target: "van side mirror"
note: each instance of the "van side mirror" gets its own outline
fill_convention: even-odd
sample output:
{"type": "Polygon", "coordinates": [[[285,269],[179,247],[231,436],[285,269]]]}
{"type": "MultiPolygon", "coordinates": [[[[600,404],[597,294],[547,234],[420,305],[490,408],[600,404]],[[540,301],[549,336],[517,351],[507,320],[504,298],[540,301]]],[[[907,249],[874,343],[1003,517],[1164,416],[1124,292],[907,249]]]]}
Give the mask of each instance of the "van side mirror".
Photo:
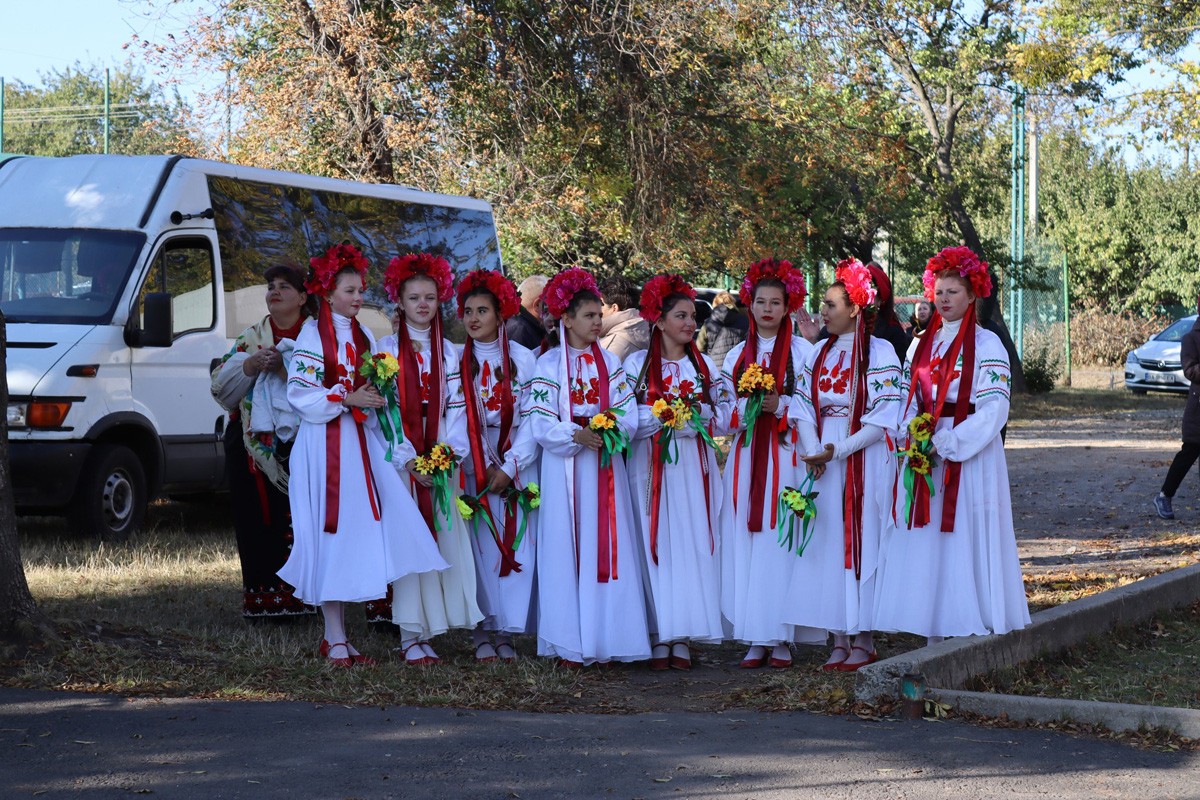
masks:
{"type": "Polygon", "coordinates": [[[125,335],[126,343],[132,347],[170,347],[173,340],[172,333],[173,325],[171,295],[165,292],[153,292],[146,295],[143,300],[142,316],[143,324],[140,329],[133,325],[133,320],[126,326],[125,335]]]}

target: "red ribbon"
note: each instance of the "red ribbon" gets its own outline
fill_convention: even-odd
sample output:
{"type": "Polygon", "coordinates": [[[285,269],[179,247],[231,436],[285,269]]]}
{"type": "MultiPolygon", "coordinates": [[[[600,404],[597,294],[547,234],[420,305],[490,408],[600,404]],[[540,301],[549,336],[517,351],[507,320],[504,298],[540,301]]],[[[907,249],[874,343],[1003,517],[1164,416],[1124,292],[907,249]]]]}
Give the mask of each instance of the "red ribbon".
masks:
{"type": "MultiPolygon", "coordinates": [[[[444,377],[443,346],[441,333],[440,312],[435,313],[430,332],[430,396],[427,403],[421,399],[421,371],[403,312],[400,312],[400,320],[397,332],[400,370],[397,376],[398,398],[405,437],[409,439],[418,455],[426,453],[438,440],[438,433],[443,404],[444,377]]],[[[415,491],[417,503],[433,537],[438,538],[433,516],[432,490],[414,479],[411,483],[415,491]]]]}
{"type": "MultiPolygon", "coordinates": [[[[603,583],[618,579],[617,525],[616,521],[615,482],[611,460],[608,466],[600,467],[597,454],[598,539],[597,552],[597,582],[603,583]]],[[[602,410],[609,408],[611,402],[608,370],[603,351],[594,341],[591,346],[591,353],[597,371],[599,403],[602,410]]],[[[572,417],[574,422],[587,429],[590,421],[587,417],[572,417]]],[[[566,390],[570,392],[570,358],[568,358],[566,390]]]]}
{"type": "MultiPolygon", "coordinates": [[[[763,522],[763,509],[766,496],[766,483],[767,461],[773,454],[776,458],[776,473],[778,473],[778,443],[776,433],[785,429],[787,424],[786,416],[779,420],[779,426],[768,424],[760,417],[755,427],[751,444],[751,481],[749,493],[750,506],[747,527],[750,532],[761,532],[763,522]],[[774,448],[771,442],[776,439],[774,448]]],[[[792,327],[789,317],[777,334],[771,357],[769,368],[775,379],[776,393],[786,394],[785,378],[789,370],[792,327]]],[[[747,340],[733,371],[733,379],[735,390],[740,376],[750,364],[757,362],[757,332],[753,318],[751,318],[747,340]]],[[[738,460],[735,464],[735,498],[738,472],[738,460]]],[[[776,515],[775,503],[772,501],[772,517],[776,515]]]]}
{"type": "MultiPolygon", "coordinates": [[[[324,532],[337,534],[340,508],[340,464],[341,428],[339,415],[326,423],[326,483],[324,532]]],[[[333,324],[331,307],[327,301],[322,301],[318,316],[318,331],[320,336],[324,366],[324,386],[331,390],[337,383],[337,339],[333,324]]],[[[370,352],[370,344],[357,319],[352,317],[350,321],[353,345],[347,344],[350,375],[353,388],[357,389],[365,383],[365,379],[359,372],[363,356],[370,352]]],[[[369,500],[375,520],[380,520],[380,512],[362,424],[366,417],[359,409],[352,409],[352,416],[357,428],[369,500]]]]}
{"type": "MultiPolygon", "coordinates": [[[[942,358],[938,371],[938,397],[933,401],[933,377],[930,365],[933,343],[942,324],[941,315],[934,311],[927,331],[922,337],[912,362],[910,389],[905,408],[910,406],[919,386],[918,411],[931,414],[935,430],[943,412],[955,365],[961,352],[963,360],[957,396],[965,401],[952,404],[954,427],[965,420],[969,412],[975,364],[975,310],[973,302],[968,308],[959,332],[942,358]]],[[[945,459],[943,508],[940,530],[950,534],[954,529],[961,468],[961,463],[945,459]]],[[[930,521],[930,495],[927,483],[919,479],[914,486],[914,504],[908,524],[910,528],[928,525],[930,521]]]]}

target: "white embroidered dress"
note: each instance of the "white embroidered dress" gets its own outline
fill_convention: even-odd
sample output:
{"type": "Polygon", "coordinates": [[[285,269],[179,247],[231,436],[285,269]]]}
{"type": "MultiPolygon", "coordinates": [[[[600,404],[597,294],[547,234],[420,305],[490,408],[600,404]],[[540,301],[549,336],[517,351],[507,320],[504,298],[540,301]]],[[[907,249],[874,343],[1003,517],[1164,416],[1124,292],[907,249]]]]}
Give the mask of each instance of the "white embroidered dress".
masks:
{"type": "MultiPolygon", "coordinates": [[[[721,602],[723,617],[732,628],[732,638],[753,645],[773,645],[788,641],[825,642],[825,633],[799,629],[783,621],[783,603],[797,558],[778,544],[774,521],[778,496],[771,490],[777,481],[780,492],[787,486],[797,487],[802,474],[790,429],[768,455],[761,531],[751,532],[749,526],[752,445],[747,441],[744,447],[738,445],[745,436],[745,411],[747,399],[736,396],[733,372],[746,343],[740,343],[727,354],[721,375],[720,427],[735,435],[724,471],[723,503],[720,518],[722,564],[721,569],[721,602]],[[732,425],[735,409],[737,425],[732,425]]],[[[778,425],[780,419],[789,419],[789,409],[798,398],[784,393],[786,387],[776,387],[780,392],[779,405],[775,415],[763,413],[755,425],[778,425]]],[[[793,376],[802,368],[813,346],[797,334],[791,337],[790,359],[793,376]]],[[[769,369],[775,339],[759,336],[757,343],[758,363],[769,369]]]]}
{"type": "Polygon", "coordinates": [[[617,356],[601,349],[609,375],[609,404],[599,397],[597,372],[591,350],[582,351],[567,347],[566,358],[570,359],[571,385],[567,385],[563,350],[556,347],[539,358],[525,414],[542,449],[540,468],[542,498],[537,558],[538,654],[585,663],[647,660],[650,653],[639,541],[630,498],[624,460],[620,455],[612,460],[617,572],[606,583],[599,579],[599,454],[574,442],[573,434],[581,428],[572,418],[589,417],[611,408],[625,411],[616,424],[631,437],[636,432],[637,418],[631,387],[617,356]]]}
{"type": "MultiPolygon", "coordinates": [[[[329,389],[324,386],[324,359],[316,320],[306,322],[298,337],[289,372],[287,395],[301,420],[290,462],[289,498],[292,514],[294,541],[290,556],[278,575],[295,588],[295,597],[314,605],[329,601],[364,602],[383,597],[390,582],[404,576],[444,569],[448,566],[432,542],[417,506],[386,461],[381,439],[371,432],[365,437],[368,459],[378,492],[382,518],[376,521],[370,503],[360,441],[352,413],[341,404],[356,360],[348,316],[332,315],[337,341],[340,383],[329,389]],[[333,478],[326,473],[326,424],[335,419],[340,426],[340,462],[337,533],[324,532],[327,482],[333,478]]],[[[369,411],[366,426],[378,426],[373,412],[369,411]]]]}
{"type": "MultiPolygon", "coordinates": [[[[535,571],[538,510],[531,510],[520,546],[514,554],[522,569],[501,577],[501,556],[493,536],[482,519],[466,523],[472,534],[472,547],[477,575],[479,604],[485,617],[483,622],[485,629],[509,633],[523,633],[533,629],[531,600],[535,571]]],[[[537,480],[537,463],[539,448],[531,426],[521,413],[526,405],[535,370],[536,359],[531,351],[517,343],[509,341],[509,354],[517,372],[512,389],[515,400],[509,446],[500,469],[513,480],[513,488],[520,489],[537,480]]],[[[501,419],[501,395],[497,390],[496,376],[508,371],[502,363],[499,339],[491,343],[474,343],[473,352],[480,369],[473,378],[490,452],[484,456],[484,464],[490,464],[499,442],[501,419]]],[[[486,497],[498,530],[503,538],[505,521],[505,502],[499,494],[488,493],[486,497]]],[[[466,491],[475,495],[478,491],[472,458],[465,454],[461,465],[466,473],[466,491]]],[[[460,415],[463,433],[467,430],[467,421],[465,413],[460,415]]],[[[466,403],[462,393],[455,400],[455,405],[466,403]]],[[[518,507],[518,526],[525,513],[518,507]]]]}
{"type": "MultiPolygon", "coordinates": [[[[651,483],[654,460],[653,437],[661,431],[663,425],[652,413],[650,404],[638,403],[638,429],[627,464],[649,585],[650,628],[661,642],[686,641],[719,643],[724,637],[720,606],[720,558],[719,527],[722,490],[721,477],[716,455],[690,424],[673,432],[672,450],[678,455],[674,463],[663,464],[657,539],[657,565],[651,551],[651,483]]],[[[701,394],[702,379],[689,358],[676,361],[662,360],[663,391],[670,396],[701,394]]],[[[707,425],[713,416],[720,375],[711,360],[703,355],[711,380],[709,395],[700,406],[702,423],[707,425]]],[[[640,350],[627,358],[624,369],[630,380],[637,380],[649,353],[640,350]]]]}
{"type": "MultiPolygon", "coordinates": [[[[1012,520],[1009,479],[1000,433],[1009,415],[1010,369],[1006,351],[996,335],[977,326],[975,333],[975,368],[970,399],[977,409],[955,428],[952,414],[943,414],[932,440],[938,456],[932,474],[935,492],[930,503],[930,524],[910,531],[904,521],[904,484],[898,483],[895,500],[896,528],[887,543],[876,591],[876,629],[887,631],[903,631],[925,636],[958,636],[1002,633],[1027,626],[1030,622],[1012,520]],[[954,532],[940,532],[944,496],[945,458],[962,462],[954,532]]],[[[936,334],[931,357],[933,372],[960,329],[961,321],[943,324],[936,334]]],[[[907,424],[919,413],[916,398],[901,414],[902,444],[907,439],[907,424]]],[[[907,402],[912,357],[920,340],[911,344],[903,373],[902,396],[907,402]]],[[[948,401],[958,402],[960,356],[946,391],[948,401]]],[[[934,395],[943,390],[934,383],[934,395]]]]}
{"type": "MultiPolygon", "coordinates": [[[[443,633],[452,628],[472,629],[484,617],[477,601],[475,570],[470,533],[452,499],[448,518],[435,508],[435,519],[442,529],[437,534],[436,546],[451,568],[439,573],[409,576],[394,582],[392,604],[393,622],[400,627],[404,638],[426,639],[443,633]]],[[[451,342],[443,339],[443,355],[445,382],[442,396],[451,401],[457,396],[459,403],[447,402],[444,409],[428,408],[428,413],[438,414],[439,420],[436,440],[426,445],[447,442],[459,456],[467,452],[465,420],[460,420],[462,408],[457,349],[451,342]]],[[[430,364],[430,329],[421,331],[408,326],[408,333],[416,352],[423,394],[427,395],[431,379],[430,364]]],[[[416,480],[404,466],[418,454],[406,436],[393,455],[393,466],[415,498],[416,480]]],[[[380,349],[399,357],[398,336],[391,335],[380,340],[380,349]]],[[[457,493],[459,479],[457,470],[449,477],[452,494],[457,493]]]]}
{"type": "MultiPolygon", "coordinates": [[[[881,543],[889,536],[892,524],[890,513],[895,467],[887,437],[899,426],[901,369],[893,347],[885,340],[871,337],[866,384],[867,398],[859,432],[849,435],[853,373],[852,356],[854,332],[839,335],[820,365],[815,364],[825,343],[819,341],[807,361],[799,383],[798,401],[791,409],[798,420],[802,453],[815,454],[828,444],[834,444],[834,456],[812,489],[818,493],[812,539],[802,555],[797,557],[784,606],[784,622],[853,635],[873,628],[874,598],[881,543]],[[847,567],[843,505],[845,494],[848,457],[859,450],[863,453],[862,545],[858,580],[853,566],[847,567]],[[819,440],[811,391],[815,384],[818,391],[818,404],[822,422],[819,440]]],[[[801,481],[806,466],[801,462],[801,481]]]]}

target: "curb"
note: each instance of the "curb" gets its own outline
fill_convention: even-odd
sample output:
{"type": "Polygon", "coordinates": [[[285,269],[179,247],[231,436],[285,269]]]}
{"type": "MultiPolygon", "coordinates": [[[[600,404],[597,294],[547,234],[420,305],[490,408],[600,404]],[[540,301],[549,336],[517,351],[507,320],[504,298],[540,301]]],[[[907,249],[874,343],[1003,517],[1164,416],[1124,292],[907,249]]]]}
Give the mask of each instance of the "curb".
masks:
{"type": "Polygon", "coordinates": [[[1029,627],[1001,635],[955,638],[871,664],[857,671],[855,699],[872,703],[882,696],[901,697],[900,680],[906,674],[922,674],[931,693],[961,703],[960,707],[991,716],[1005,714],[1016,720],[1028,711],[1030,719],[1044,719],[1036,714],[1049,714],[1046,721],[1067,717],[1123,730],[1126,719],[1146,720],[1137,724],[1159,725],[1176,729],[1183,735],[1200,736],[1200,711],[1086,701],[1061,700],[957,691],[973,676],[1013,666],[1041,655],[1057,653],[1116,627],[1140,624],[1162,611],[1185,606],[1200,599],[1200,563],[1171,571],[1033,614],[1029,627]],[[1184,734],[1182,725],[1193,732],[1184,734]]]}

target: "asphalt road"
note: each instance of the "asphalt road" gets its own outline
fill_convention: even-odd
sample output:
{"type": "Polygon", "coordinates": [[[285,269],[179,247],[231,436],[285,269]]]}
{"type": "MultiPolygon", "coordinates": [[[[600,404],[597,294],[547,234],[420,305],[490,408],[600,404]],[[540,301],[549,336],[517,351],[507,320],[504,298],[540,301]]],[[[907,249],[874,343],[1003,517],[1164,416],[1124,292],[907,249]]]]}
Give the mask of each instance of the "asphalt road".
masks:
{"type": "Polygon", "coordinates": [[[169,699],[141,699],[0,689],[0,798],[128,798],[135,795],[206,800],[278,798],[296,799],[473,798],[788,798],[1057,798],[1200,798],[1200,755],[1147,752],[1117,743],[1034,730],[998,730],[945,721],[866,721],[801,713],[656,714],[625,716],[542,714],[169,699]]]}

